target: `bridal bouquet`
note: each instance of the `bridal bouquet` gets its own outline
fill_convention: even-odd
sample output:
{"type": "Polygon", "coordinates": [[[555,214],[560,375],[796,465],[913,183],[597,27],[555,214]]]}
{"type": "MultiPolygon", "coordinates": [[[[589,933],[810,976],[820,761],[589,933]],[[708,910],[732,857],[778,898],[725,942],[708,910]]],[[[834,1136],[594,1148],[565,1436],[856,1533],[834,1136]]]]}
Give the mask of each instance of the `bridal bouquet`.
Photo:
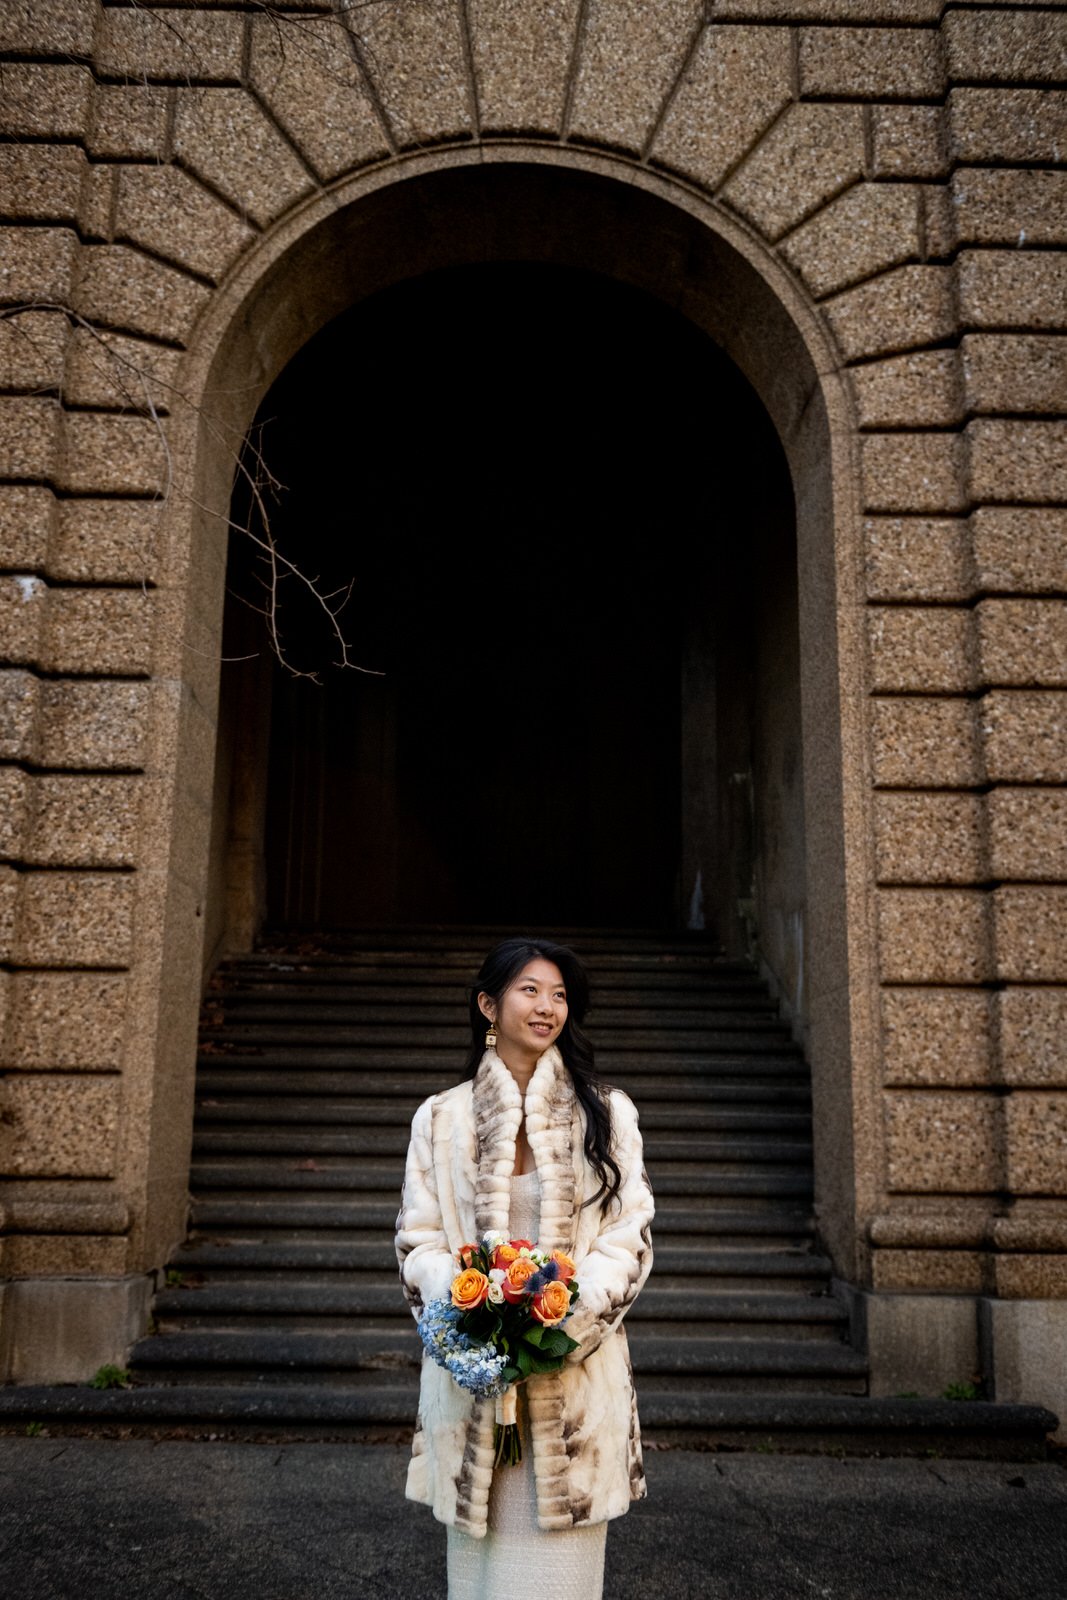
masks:
{"type": "Polygon", "coordinates": [[[460,1270],[451,1283],[450,1298],[430,1300],[417,1322],[425,1350],[459,1385],[477,1397],[496,1399],[495,1458],[498,1465],[514,1465],[522,1458],[516,1419],[516,1382],[532,1374],[555,1373],[578,1343],[565,1333],[562,1326],[579,1294],[575,1263],[563,1251],[541,1252],[529,1241],[488,1232],[479,1244],[463,1245],[456,1255],[460,1270]]]}

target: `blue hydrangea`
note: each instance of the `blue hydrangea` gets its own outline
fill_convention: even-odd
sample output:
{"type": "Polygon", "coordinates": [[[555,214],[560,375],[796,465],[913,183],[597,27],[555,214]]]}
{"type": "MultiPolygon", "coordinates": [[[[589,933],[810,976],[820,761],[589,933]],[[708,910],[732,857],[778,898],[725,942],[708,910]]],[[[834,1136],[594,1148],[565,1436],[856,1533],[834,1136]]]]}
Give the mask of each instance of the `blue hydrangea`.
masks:
{"type": "Polygon", "coordinates": [[[435,1363],[445,1368],[460,1386],[479,1398],[495,1398],[504,1393],[507,1387],[501,1376],[507,1365],[507,1358],[488,1345],[476,1342],[458,1326],[463,1314],[444,1299],[436,1299],[427,1304],[418,1321],[418,1328],[425,1351],[435,1363]]]}

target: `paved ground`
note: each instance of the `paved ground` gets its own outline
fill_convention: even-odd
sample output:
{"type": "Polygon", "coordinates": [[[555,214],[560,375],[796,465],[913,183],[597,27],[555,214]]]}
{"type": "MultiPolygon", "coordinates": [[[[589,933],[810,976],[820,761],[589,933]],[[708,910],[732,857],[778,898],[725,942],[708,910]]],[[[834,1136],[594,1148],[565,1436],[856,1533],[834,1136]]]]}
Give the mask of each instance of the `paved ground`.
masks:
{"type": "MultiPolygon", "coordinates": [[[[444,1596],[442,1531],[427,1512],[401,1499],[406,1450],[392,1445],[202,1443],[0,1437],[0,1592],[5,1600],[327,1600],[433,1600],[444,1596]]],[[[948,1461],[862,1460],[656,1450],[648,1458],[650,1498],[614,1525],[609,1535],[605,1600],[993,1600],[1064,1600],[1067,1595],[1067,1472],[1061,1466],[948,1461]]],[[[543,1595],[534,1574],[516,1574],[515,1596],[543,1595]]]]}

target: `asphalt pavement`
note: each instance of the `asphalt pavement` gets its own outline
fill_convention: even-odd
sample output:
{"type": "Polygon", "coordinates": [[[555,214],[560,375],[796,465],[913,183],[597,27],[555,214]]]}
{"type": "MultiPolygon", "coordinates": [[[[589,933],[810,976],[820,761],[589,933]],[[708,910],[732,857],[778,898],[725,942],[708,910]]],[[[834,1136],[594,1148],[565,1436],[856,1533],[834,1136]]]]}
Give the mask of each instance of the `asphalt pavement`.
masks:
{"type": "MultiPolygon", "coordinates": [[[[407,1448],[389,1444],[117,1440],[44,1436],[0,1438],[0,1595],[5,1600],[403,1600],[444,1600],[444,1534],[429,1512],[402,1499],[407,1448]]],[[[661,1449],[648,1453],[649,1498],[611,1525],[604,1600],[976,1600],[1067,1600],[1067,1472],[1062,1465],[950,1460],[859,1459],[661,1449]]],[[[536,1558],[530,1571],[516,1573],[514,1596],[552,1600],[536,1579],[536,1558]]]]}

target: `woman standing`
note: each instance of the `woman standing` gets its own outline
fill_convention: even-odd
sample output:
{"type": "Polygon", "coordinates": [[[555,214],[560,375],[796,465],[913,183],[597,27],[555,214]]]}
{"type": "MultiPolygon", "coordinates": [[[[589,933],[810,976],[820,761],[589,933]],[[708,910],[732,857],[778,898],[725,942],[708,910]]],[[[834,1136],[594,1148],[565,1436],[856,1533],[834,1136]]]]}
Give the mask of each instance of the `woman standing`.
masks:
{"type": "Polygon", "coordinates": [[[601,1085],[593,1074],[592,1048],[579,1029],[589,1000],[584,970],[570,949],[541,940],[511,939],[487,956],[471,996],[472,1043],[467,1080],[423,1103],[414,1117],[396,1243],[402,1286],[416,1316],[431,1299],[448,1296],[459,1248],[491,1231],[535,1241],[540,1250],[565,1252],[575,1263],[581,1294],[564,1330],[579,1343],[559,1373],[529,1377],[519,1388],[520,1465],[494,1468],[494,1401],[475,1399],[429,1358],[423,1359],[419,1409],[406,1492],[448,1525],[449,1600],[480,1600],[515,1583],[516,1561],[535,1562],[539,1592],[549,1581],[554,1600],[597,1600],[602,1591],[606,1523],[645,1493],[636,1405],[622,1319],[651,1268],[652,1195],[644,1170],[636,1110],[626,1095],[601,1085]]]}

